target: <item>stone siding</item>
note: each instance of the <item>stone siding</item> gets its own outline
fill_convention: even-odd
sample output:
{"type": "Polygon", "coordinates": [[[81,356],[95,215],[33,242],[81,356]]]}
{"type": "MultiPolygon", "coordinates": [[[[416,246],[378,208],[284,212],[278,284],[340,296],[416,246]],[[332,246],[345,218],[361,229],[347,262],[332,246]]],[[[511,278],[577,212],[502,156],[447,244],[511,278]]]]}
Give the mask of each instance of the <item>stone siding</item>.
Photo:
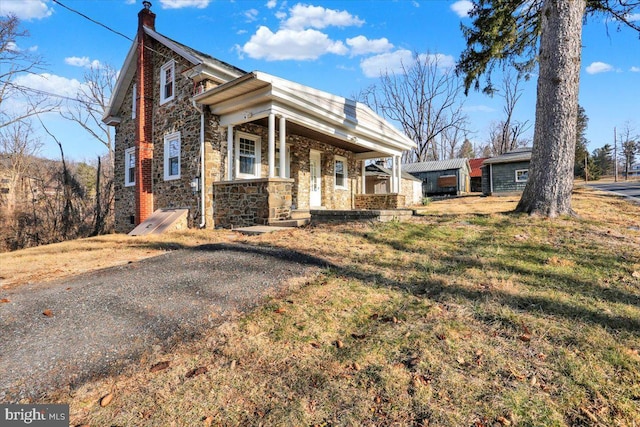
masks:
{"type": "Polygon", "coordinates": [[[291,207],[293,180],[289,179],[274,178],[268,179],[250,179],[239,181],[233,181],[217,182],[213,184],[214,204],[214,219],[216,226],[234,228],[258,225],[266,225],[271,222],[291,218],[291,207]]]}
{"type": "Polygon", "coordinates": [[[355,209],[376,210],[387,210],[404,208],[406,205],[406,199],[404,195],[392,193],[387,194],[361,194],[355,195],[355,209]]]}

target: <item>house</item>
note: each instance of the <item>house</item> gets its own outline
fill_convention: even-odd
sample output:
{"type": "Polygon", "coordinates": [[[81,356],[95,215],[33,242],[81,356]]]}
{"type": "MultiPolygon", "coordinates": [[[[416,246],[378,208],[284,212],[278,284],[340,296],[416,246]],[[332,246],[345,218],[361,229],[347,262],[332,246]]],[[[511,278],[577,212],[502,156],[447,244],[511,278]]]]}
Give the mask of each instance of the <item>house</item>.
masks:
{"type": "Polygon", "coordinates": [[[488,158],[483,158],[469,159],[469,164],[471,169],[470,178],[470,192],[482,192],[482,168],[481,170],[482,163],[488,158]]]}
{"type": "MultiPolygon", "coordinates": [[[[386,167],[379,161],[365,166],[365,188],[366,194],[387,194],[391,193],[391,183],[392,171],[386,167]]],[[[422,181],[405,171],[401,171],[401,178],[400,194],[405,196],[405,206],[414,206],[422,203],[422,181]]]]}
{"type": "Polygon", "coordinates": [[[422,181],[422,186],[423,196],[458,195],[469,192],[470,188],[470,174],[471,170],[467,159],[449,159],[451,160],[429,161],[407,164],[403,165],[403,170],[414,176],[422,181]]]}
{"type": "Polygon", "coordinates": [[[484,161],[482,167],[482,191],[484,195],[507,195],[520,193],[523,191],[528,179],[529,167],[531,156],[531,147],[522,147],[484,161]]]}
{"type": "Polygon", "coordinates": [[[399,194],[402,153],[416,146],[410,139],[363,104],[258,71],[247,72],[182,44],[155,31],[155,15],[150,9],[151,4],[145,1],[139,14],[137,35],[127,55],[103,120],[107,124],[115,127],[115,219],[117,232],[128,232],[158,209],[176,208],[187,209],[189,226],[210,227],[237,227],[272,224],[308,213],[314,208],[350,210],[356,208],[358,198],[365,194],[365,160],[380,158],[392,158],[392,187],[395,207],[402,206],[399,194]]]}

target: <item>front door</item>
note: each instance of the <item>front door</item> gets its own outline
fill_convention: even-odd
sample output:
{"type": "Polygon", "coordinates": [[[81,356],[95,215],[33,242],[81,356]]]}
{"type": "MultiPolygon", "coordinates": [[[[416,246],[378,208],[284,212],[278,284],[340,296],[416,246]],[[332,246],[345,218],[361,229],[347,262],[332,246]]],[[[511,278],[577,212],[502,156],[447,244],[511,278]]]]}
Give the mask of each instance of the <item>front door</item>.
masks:
{"type": "Polygon", "coordinates": [[[319,207],[322,205],[321,198],[321,156],[320,152],[316,151],[311,151],[310,154],[310,207],[319,207]]]}

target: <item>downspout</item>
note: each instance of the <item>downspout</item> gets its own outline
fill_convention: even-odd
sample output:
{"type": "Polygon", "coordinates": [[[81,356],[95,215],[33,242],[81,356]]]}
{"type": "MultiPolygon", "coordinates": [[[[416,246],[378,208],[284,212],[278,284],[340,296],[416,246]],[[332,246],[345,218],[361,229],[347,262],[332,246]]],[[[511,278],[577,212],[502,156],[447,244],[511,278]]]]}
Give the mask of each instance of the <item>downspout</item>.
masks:
{"type": "Polygon", "coordinates": [[[196,104],[195,100],[192,100],[193,105],[196,110],[200,113],[201,120],[200,133],[200,180],[201,202],[201,222],[198,228],[205,228],[206,224],[206,217],[205,213],[206,205],[205,196],[206,196],[205,173],[205,119],[204,108],[200,107],[196,104]]]}
{"type": "Polygon", "coordinates": [[[489,167],[489,178],[490,190],[490,194],[488,195],[493,195],[493,176],[492,165],[490,162],[489,167]]]}

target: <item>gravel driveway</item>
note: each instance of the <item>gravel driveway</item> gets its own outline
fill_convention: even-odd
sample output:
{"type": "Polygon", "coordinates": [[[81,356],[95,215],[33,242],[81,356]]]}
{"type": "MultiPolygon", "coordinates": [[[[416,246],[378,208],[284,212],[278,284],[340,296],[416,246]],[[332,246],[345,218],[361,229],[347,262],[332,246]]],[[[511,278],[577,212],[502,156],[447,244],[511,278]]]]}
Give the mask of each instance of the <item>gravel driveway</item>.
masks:
{"type": "Polygon", "coordinates": [[[16,402],[21,399],[42,399],[47,392],[60,387],[75,386],[92,377],[117,372],[157,345],[167,348],[178,341],[192,339],[204,330],[220,323],[234,313],[241,312],[263,301],[266,295],[277,291],[287,279],[305,275],[325,265],[323,261],[291,251],[232,244],[203,245],[193,250],[180,250],[124,266],[106,269],[57,282],[25,285],[2,293],[0,297],[10,299],[9,303],[0,303],[0,402],[16,402]],[[45,310],[51,310],[51,316],[44,315],[45,310]]]}

